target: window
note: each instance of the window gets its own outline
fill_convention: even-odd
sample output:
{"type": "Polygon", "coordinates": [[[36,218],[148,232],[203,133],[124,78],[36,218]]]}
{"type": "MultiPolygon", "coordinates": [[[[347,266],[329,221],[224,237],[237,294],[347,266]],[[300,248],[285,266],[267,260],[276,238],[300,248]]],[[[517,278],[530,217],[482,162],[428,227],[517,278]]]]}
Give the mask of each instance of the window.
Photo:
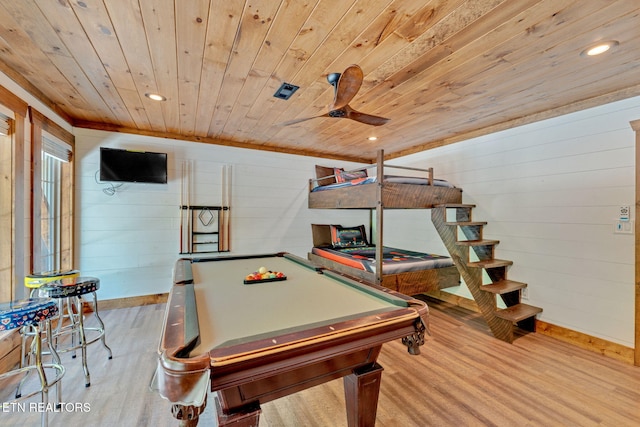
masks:
{"type": "Polygon", "coordinates": [[[34,267],[39,271],[52,271],[65,269],[64,255],[64,249],[62,234],[65,228],[64,203],[63,196],[65,182],[63,172],[69,165],[69,150],[64,147],[64,143],[56,142],[43,135],[43,148],[41,154],[41,188],[42,192],[40,206],[40,260],[34,260],[34,267]]]}
{"type": "Polygon", "coordinates": [[[32,268],[33,273],[73,269],[73,169],[72,158],[74,139],[72,135],[30,107],[32,126],[33,188],[32,245],[33,249],[32,268]]]}

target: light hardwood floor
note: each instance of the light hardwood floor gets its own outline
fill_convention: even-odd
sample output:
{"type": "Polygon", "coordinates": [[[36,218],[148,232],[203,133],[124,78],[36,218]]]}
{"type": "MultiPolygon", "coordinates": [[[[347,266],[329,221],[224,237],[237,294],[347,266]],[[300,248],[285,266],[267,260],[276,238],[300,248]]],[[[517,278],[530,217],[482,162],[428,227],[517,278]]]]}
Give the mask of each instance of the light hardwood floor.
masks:
{"type": "MultiPolygon", "coordinates": [[[[379,361],[384,368],[376,426],[546,426],[637,426],[640,420],[640,369],[538,334],[519,336],[512,345],[493,338],[477,314],[430,300],[432,334],[419,356],[410,356],[399,341],[384,345],[379,361]]],[[[107,360],[106,352],[99,343],[89,346],[89,366],[91,373],[91,387],[85,389],[80,361],[65,353],[62,360],[68,370],[63,380],[63,402],[85,404],[89,412],[52,413],[49,426],[177,426],[170,414],[169,404],[148,389],[153,370],[164,304],[132,308],[107,310],[101,313],[107,328],[107,341],[114,353],[114,360],[107,360]]],[[[264,405],[259,427],[346,426],[342,380],[337,380],[264,405]]],[[[5,411],[0,414],[0,426],[37,426],[41,420],[39,414],[5,411]]],[[[198,425],[215,426],[210,404],[198,425]]],[[[0,398],[4,399],[14,391],[11,385],[1,384],[0,398]]]]}

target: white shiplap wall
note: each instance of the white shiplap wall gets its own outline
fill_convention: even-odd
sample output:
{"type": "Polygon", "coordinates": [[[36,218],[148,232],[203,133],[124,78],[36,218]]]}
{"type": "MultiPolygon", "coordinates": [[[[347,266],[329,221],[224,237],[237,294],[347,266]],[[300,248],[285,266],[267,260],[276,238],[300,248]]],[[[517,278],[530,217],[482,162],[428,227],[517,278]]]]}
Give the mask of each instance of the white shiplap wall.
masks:
{"type": "MultiPolygon", "coordinates": [[[[640,119],[640,98],[633,98],[600,107],[532,124],[394,160],[389,163],[434,167],[436,177],[447,179],[463,189],[463,202],[475,204],[474,219],[489,222],[485,229],[485,238],[500,240],[495,257],[515,261],[508,278],[529,283],[529,303],[545,309],[540,318],[547,322],[632,347],[634,330],[634,235],[614,234],[614,224],[621,205],[635,206],[635,135],[628,122],[640,119]]],[[[432,251],[445,250],[430,222],[429,212],[389,212],[385,216],[385,230],[394,230],[385,234],[385,243],[420,249],[424,241],[430,241],[432,251]]],[[[452,289],[455,294],[468,295],[465,289],[452,289]]]]}
{"type": "Polygon", "coordinates": [[[83,274],[101,278],[100,299],[112,299],[167,292],[170,288],[173,263],[179,256],[179,240],[181,176],[182,163],[186,160],[193,162],[194,177],[190,205],[219,205],[221,201],[221,177],[223,165],[230,165],[232,172],[231,209],[231,254],[247,254],[286,251],[305,257],[312,246],[311,223],[368,224],[368,211],[308,210],[307,205],[307,182],[314,174],[314,164],[352,168],[354,164],[329,160],[150,137],[80,129],[76,129],[76,249],[76,266],[83,274]],[[124,184],[112,197],[102,192],[109,185],[95,181],[99,166],[99,150],[101,146],[116,148],[125,148],[168,153],[169,184],[124,184]]]}

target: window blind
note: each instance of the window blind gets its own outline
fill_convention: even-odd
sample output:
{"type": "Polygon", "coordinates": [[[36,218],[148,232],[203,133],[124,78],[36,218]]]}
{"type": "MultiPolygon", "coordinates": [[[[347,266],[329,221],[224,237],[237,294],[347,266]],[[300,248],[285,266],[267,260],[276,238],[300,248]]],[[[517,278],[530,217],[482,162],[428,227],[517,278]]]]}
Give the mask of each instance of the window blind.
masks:
{"type": "Polygon", "coordinates": [[[10,123],[9,118],[2,114],[0,114],[0,135],[9,135],[10,127],[10,123]]]}
{"type": "Polygon", "coordinates": [[[72,155],[72,147],[69,145],[53,137],[43,136],[42,143],[42,151],[64,162],[70,162],[72,155]]]}

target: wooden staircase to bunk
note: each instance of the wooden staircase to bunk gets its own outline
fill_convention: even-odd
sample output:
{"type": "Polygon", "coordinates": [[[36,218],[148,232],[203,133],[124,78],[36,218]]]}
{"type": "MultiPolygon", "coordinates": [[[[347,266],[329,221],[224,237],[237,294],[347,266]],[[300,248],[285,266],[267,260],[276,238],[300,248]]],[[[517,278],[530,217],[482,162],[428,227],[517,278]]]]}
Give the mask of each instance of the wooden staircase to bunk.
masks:
{"type": "Polygon", "coordinates": [[[483,228],[487,223],[472,220],[472,209],[476,206],[469,204],[447,204],[434,206],[431,210],[433,222],[441,238],[448,250],[461,276],[465,282],[483,316],[495,337],[510,343],[514,340],[514,325],[529,331],[535,331],[535,316],[543,310],[521,302],[521,292],[528,284],[507,279],[507,270],[514,262],[494,258],[494,250],[499,241],[495,240],[487,240],[483,238],[483,228]],[[497,302],[499,294],[507,308],[499,308],[497,302]],[[483,284],[483,271],[491,282],[483,284]],[[447,211],[455,211],[455,219],[452,220],[453,215],[447,216],[447,211]]]}

